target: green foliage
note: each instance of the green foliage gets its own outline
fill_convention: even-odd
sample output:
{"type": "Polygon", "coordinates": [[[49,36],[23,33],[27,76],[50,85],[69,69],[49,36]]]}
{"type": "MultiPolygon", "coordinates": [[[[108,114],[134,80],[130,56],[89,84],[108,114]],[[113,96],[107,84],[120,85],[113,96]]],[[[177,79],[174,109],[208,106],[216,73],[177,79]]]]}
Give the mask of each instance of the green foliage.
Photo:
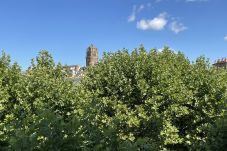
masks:
{"type": "Polygon", "coordinates": [[[21,72],[19,67],[16,63],[12,65],[11,64],[9,55],[8,57],[3,51],[2,54],[0,58],[0,150],[4,150],[8,144],[8,141],[9,137],[4,134],[8,131],[10,131],[10,127],[6,127],[6,123],[12,119],[13,119],[13,116],[11,112],[14,108],[14,104],[18,104],[19,91],[21,88],[20,81],[21,83],[21,76],[20,72],[21,72]]]}
{"type": "Polygon", "coordinates": [[[81,150],[81,143],[79,138],[80,132],[78,131],[79,127],[79,123],[77,119],[73,118],[68,122],[65,121],[63,117],[57,114],[56,114],[51,110],[47,109],[43,109],[38,112],[38,115],[31,115],[31,116],[24,119],[23,118],[22,124],[17,121],[15,122],[15,126],[17,126],[17,128],[14,133],[12,137],[10,138],[11,150],[19,150],[23,151],[26,150],[30,150],[51,151],[49,150],[57,151],[80,150],[81,150]]]}
{"type": "Polygon", "coordinates": [[[129,53],[128,50],[124,49],[115,53],[106,53],[98,65],[86,69],[85,75],[77,85],[67,78],[68,72],[61,64],[55,64],[51,55],[46,51],[41,51],[37,57],[33,59],[31,65],[27,71],[23,72],[17,64],[11,64],[10,57],[3,53],[0,59],[0,151],[4,150],[21,151],[27,150],[30,151],[72,151],[76,150],[95,151],[142,151],[175,150],[179,151],[192,150],[225,150],[227,141],[226,130],[226,105],[227,95],[226,90],[227,72],[223,70],[216,70],[212,68],[204,57],[199,57],[193,64],[181,53],[175,53],[166,47],[161,53],[154,50],[147,52],[142,46],[129,53]]]}
{"type": "Polygon", "coordinates": [[[223,114],[223,106],[225,98],[226,86],[221,75],[211,68],[205,58],[201,57],[197,59],[195,63],[190,63],[182,53],[176,53],[166,48],[161,53],[154,50],[148,52],[142,47],[129,53],[126,49],[113,53],[104,54],[100,63],[96,66],[88,69],[84,78],[81,82],[78,98],[85,111],[81,112],[82,121],[86,124],[84,124],[90,147],[101,147],[97,150],[119,150],[126,141],[135,148],[130,150],[144,150],[135,145],[139,140],[143,140],[145,146],[153,146],[153,150],[188,150],[194,150],[206,142],[207,136],[207,129],[209,125],[215,122],[216,118],[223,114]]]}
{"type": "Polygon", "coordinates": [[[208,140],[206,148],[206,150],[214,151],[216,150],[223,151],[227,149],[227,114],[225,114],[225,116],[219,119],[215,124],[210,127],[209,131],[208,140]]]}
{"type": "Polygon", "coordinates": [[[15,65],[10,66],[10,59],[4,53],[1,59],[3,76],[1,78],[2,83],[1,90],[2,95],[1,96],[1,122],[1,126],[4,131],[1,131],[1,142],[8,142],[8,148],[11,150],[66,150],[74,149],[75,150],[80,147],[80,139],[79,122],[74,113],[76,107],[75,100],[75,87],[72,81],[66,79],[66,74],[61,64],[55,65],[51,55],[46,51],[41,51],[36,59],[32,61],[32,65],[25,73],[21,73],[18,67],[15,65]]]}

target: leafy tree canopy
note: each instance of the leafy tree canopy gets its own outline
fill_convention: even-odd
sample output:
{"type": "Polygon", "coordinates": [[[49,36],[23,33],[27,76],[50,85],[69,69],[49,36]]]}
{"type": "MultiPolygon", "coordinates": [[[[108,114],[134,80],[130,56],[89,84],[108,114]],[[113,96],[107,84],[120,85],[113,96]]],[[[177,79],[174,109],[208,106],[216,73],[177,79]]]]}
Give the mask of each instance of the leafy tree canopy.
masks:
{"type": "Polygon", "coordinates": [[[56,64],[50,54],[46,51],[41,51],[37,57],[33,59],[31,65],[27,71],[23,72],[17,64],[11,64],[10,57],[3,53],[0,58],[0,150],[35,150],[40,151],[59,150],[63,151],[73,150],[98,151],[102,150],[109,151],[114,150],[125,151],[130,150],[134,151],[177,150],[224,150],[226,147],[226,90],[227,72],[223,70],[217,70],[212,68],[207,60],[203,57],[199,57],[195,62],[191,62],[181,53],[172,52],[167,46],[161,53],[155,50],[147,51],[141,46],[130,53],[126,49],[113,53],[105,53],[101,61],[96,66],[88,67],[85,71],[85,75],[79,83],[75,85],[72,81],[67,78],[67,72],[61,64],[56,64]]]}
{"type": "Polygon", "coordinates": [[[212,68],[204,57],[199,57],[193,64],[181,53],[176,53],[172,51],[167,47],[161,52],[154,50],[147,52],[143,47],[133,50],[130,54],[127,49],[113,53],[106,53],[98,65],[87,70],[86,75],[82,81],[79,90],[78,100],[82,103],[84,110],[81,114],[83,120],[90,140],[90,146],[100,149],[109,149],[114,148],[118,150],[128,142],[127,145],[135,146],[134,150],[143,150],[150,145],[158,150],[172,149],[175,150],[194,150],[206,142],[207,136],[207,129],[209,125],[215,122],[216,118],[223,115],[224,100],[226,100],[226,85],[222,72],[218,73],[212,68]]]}
{"type": "Polygon", "coordinates": [[[41,51],[36,59],[32,59],[32,64],[26,72],[21,73],[18,66],[14,65],[10,66],[10,59],[4,53],[0,61],[2,71],[0,87],[1,91],[4,95],[1,95],[1,120],[3,121],[1,124],[3,130],[0,135],[3,143],[8,149],[13,150],[76,150],[79,146],[79,126],[80,126],[77,118],[74,113],[76,107],[75,94],[75,86],[72,81],[68,80],[64,69],[60,64],[56,65],[55,64],[50,54],[46,51],[41,51]]]}

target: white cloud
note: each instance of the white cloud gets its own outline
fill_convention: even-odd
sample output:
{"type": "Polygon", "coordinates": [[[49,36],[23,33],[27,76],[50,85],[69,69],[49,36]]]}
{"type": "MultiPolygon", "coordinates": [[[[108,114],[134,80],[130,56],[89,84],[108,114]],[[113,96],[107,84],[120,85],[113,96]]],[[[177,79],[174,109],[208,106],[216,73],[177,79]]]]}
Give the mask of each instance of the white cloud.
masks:
{"type": "Polygon", "coordinates": [[[137,8],[135,4],[133,7],[133,10],[131,14],[128,18],[128,22],[132,22],[135,21],[136,17],[136,10],[137,8]]]}
{"type": "Polygon", "coordinates": [[[225,35],[224,40],[227,41],[227,36],[226,37],[225,35]]]}
{"type": "Polygon", "coordinates": [[[128,18],[128,22],[132,22],[135,21],[136,17],[135,13],[132,13],[128,18]]]}
{"type": "Polygon", "coordinates": [[[157,50],[158,52],[162,52],[164,48],[158,48],[157,50]]]}
{"type": "Polygon", "coordinates": [[[178,33],[183,31],[187,29],[186,25],[185,27],[184,24],[177,22],[179,21],[174,21],[170,23],[170,30],[177,34],[178,33]]]}
{"type": "Polygon", "coordinates": [[[145,4],[147,5],[141,4],[139,6],[135,5],[134,4],[132,12],[128,17],[128,22],[132,22],[136,20],[137,16],[137,14],[141,12],[141,11],[145,9],[145,7],[149,7],[152,5],[149,3],[145,4]]]}
{"type": "Polygon", "coordinates": [[[133,10],[131,14],[130,16],[129,14],[128,21],[128,22],[132,22],[136,20],[136,15],[144,9],[146,7],[142,4],[137,7],[136,5],[133,6],[133,10]]]}
{"type": "Polygon", "coordinates": [[[148,20],[143,19],[137,22],[137,28],[143,30],[150,30],[148,29],[155,30],[160,30],[164,29],[164,28],[166,25],[167,24],[166,13],[162,13],[160,14],[156,17],[152,19],[146,19],[148,20]]]}

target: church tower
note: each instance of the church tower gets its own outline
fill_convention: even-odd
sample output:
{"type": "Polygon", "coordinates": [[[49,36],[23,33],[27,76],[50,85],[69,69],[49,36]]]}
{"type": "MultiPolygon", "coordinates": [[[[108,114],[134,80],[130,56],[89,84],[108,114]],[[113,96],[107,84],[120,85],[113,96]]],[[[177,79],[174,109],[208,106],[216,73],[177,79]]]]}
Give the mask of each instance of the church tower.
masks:
{"type": "Polygon", "coordinates": [[[86,66],[90,66],[94,65],[98,63],[98,52],[97,48],[93,45],[92,44],[87,48],[86,61],[86,66]]]}

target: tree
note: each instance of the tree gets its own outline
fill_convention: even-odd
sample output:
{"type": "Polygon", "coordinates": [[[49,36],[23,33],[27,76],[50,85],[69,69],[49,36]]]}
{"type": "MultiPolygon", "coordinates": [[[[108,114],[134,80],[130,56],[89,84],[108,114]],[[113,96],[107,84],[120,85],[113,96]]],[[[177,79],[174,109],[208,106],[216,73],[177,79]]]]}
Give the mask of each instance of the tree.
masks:
{"type": "Polygon", "coordinates": [[[7,127],[6,124],[14,118],[11,111],[14,109],[14,105],[19,103],[18,101],[19,91],[17,90],[21,89],[21,84],[20,86],[21,78],[21,72],[20,68],[16,63],[12,64],[11,63],[10,57],[3,52],[2,53],[0,59],[0,150],[4,150],[8,146],[8,142],[9,136],[5,134],[9,131],[11,131],[10,127],[7,127]]]}
{"type": "Polygon", "coordinates": [[[92,67],[88,67],[85,72],[85,76],[77,85],[67,78],[67,71],[59,64],[56,65],[51,55],[46,51],[41,51],[36,59],[32,59],[32,64],[26,72],[22,72],[17,64],[11,64],[10,57],[3,53],[0,59],[0,150],[83,150],[90,151],[97,150],[117,150],[121,151],[132,150],[144,151],[157,150],[222,150],[226,148],[226,90],[227,72],[213,69],[204,57],[200,57],[192,64],[181,52],[177,53],[170,50],[166,47],[161,53],[154,50],[148,52],[142,47],[134,50],[130,54],[126,49],[113,53],[106,53],[98,65],[92,67]]]}
{"type": "Polygon", "coordinates": [[[214,151],[217,150],[223,151],[227,150],[227,111],[224,116],[224,117],[221,118],[216,121],[216,123],[210,126],[208,136],[208,140],[206,148],[206,150],[214,151]]]}
{"type": "MultiPolygon", "coordinates": [[[[55,65],[54,61],[50,54],[46,51],[41,51],[36,59],[32,59],[32,64],[25,73],[19,73],[19,87],[15,88],[16,95],[14,95],[14,91],[8,91],[14,88],[15,82],[11,85],[7,84],[9,86],[9,90],[5,88],[2,92],[6,93],[5,99],[6,105],[2,106],[6,113],[5,113],[8,118],[7,122],[3,123],[3,127],[7,129],[4,135],[7,139],[6,141],[8,144],[7,148],[10,150],[80,150],[81,148],[82,141],[79,128],[80,127],[79,120],[75,114],[76,105],[75,96],[75,86],[71,80],[67,80],[63,67],[59,64],[55,65]]],[[[16,75],[11,75],[9,79],[13,79],[16,75]]],[[[11,72],[15,72],[13,68],[11,72]]]]}
{"type": "Polygon", "coordinates": [[[215,71],[203,57],[199,57],[195,63],[191,63],[182,53],[175,53],[166,47],[161,53],[154,50],[148,52],[142,47],[134,50],[130,54],[127,49],[113,53],[109,53],[105,54],[99,64],[94,67],[89,67],[77,90],[77,97],[83,109],[79,113],[82,120],[88,141],[87,146],[97,150],[121,150],[124,145],[134,146],[134,150],[143,150],[148,147],[148,150],[166,150],[194,150],[206,142],[207,138],[207,129],[209,125],[215,122],[217,117],[222,116],[226,89],[222,76],[215,71]]]}

